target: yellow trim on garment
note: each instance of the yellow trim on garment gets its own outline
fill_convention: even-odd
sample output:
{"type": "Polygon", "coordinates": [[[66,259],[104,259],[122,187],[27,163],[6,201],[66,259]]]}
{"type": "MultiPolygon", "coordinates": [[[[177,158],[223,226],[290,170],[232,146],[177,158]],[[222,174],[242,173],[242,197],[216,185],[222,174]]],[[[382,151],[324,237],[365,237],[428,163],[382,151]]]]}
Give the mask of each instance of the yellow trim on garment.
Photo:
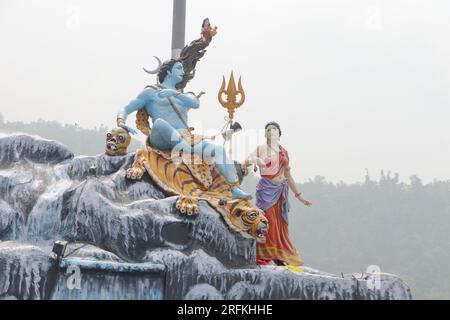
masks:
{"type": "Polygon", "coordinates": [[[275,247],[266,247],[262,248],[257,246],[256,251],[258,259],[264,259],[268,260],[277,259],[285,262],[289,264],[294,266],[301,265],[304,263],[298,255],[291,255],[286,253],[286,251],[275,247]]]}

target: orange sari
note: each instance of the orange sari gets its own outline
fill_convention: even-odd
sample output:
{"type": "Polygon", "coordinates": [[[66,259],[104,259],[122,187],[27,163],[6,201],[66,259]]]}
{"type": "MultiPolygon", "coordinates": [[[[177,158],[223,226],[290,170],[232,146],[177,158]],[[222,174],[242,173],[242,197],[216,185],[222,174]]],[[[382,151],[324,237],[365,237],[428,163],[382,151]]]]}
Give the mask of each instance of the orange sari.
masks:
{"type": "Polygon", "coordinates": [[[278,184],[271,180],[285,167],[289,169],[289,158],[286,150],[282,147],[277,159],[272,159],[265,165],[270,165],[270,162],[277,162],[275,169],[276,174],[269,174],[267,168],[263,168],[261,172],[262,177],[257,187],[257,204],[264,212],[269,224],[269,227],[265,243],[257,243],[256,248],[256,255],[258,260],[279,260],[294,266],[300,266],[304,264],[291,241],[289,234],[287,218],[287,213],[289,206],[287,202],[288,190],[287,181],[278,184]],[[274,204],[267,208],[267,203],[273,203],[274,197],[279,193],[279,197],[275,200],[274,204]],[[280,188],[285,188],[281,193],[280,188]]]}

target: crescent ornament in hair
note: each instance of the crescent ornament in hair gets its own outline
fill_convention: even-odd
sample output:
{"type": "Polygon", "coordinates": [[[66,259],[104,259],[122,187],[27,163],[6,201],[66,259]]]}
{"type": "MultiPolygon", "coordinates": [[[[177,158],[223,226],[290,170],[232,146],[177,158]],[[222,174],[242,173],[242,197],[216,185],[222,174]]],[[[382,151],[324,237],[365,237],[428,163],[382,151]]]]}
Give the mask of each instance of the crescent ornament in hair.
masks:
{"type": "Polygon", "coordinates": [[[162,65],[162,63],[160,59],[156,56],[153,57],[157,60],[158,64],[157,68],[153,70],[147,70],[144,66],[143,69],[146,73],[154,75],[159,73],[157,72],[159,72],[162,65]]]}

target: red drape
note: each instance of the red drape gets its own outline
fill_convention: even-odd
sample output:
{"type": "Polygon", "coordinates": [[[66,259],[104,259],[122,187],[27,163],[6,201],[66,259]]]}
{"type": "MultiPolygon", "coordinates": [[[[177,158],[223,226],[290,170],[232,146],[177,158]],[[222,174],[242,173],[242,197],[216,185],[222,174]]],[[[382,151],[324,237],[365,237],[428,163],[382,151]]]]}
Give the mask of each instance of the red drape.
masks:
{"type": "Polygon", "coordinates": [[[282,216],[282,196],[280,196],[276,203],[270,208],[265,211],[265,215],[268,220],[269,228],[265,243],[257,243],[256,250],[257,259],[264,260],[273,260],[277,259],[285,262],[290,265],[297,266],[304,265],[289,237],[288,225],[284,220],[282,216]]]}

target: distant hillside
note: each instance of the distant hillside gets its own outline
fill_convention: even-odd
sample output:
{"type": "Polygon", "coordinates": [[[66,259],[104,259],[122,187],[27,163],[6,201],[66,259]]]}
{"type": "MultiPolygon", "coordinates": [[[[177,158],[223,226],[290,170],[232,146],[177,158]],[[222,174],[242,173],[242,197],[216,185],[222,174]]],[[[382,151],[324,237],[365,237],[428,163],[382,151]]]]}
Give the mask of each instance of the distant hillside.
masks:
{"type": "MultiPolygon", "coordinates": [[[[40,136],[47,139],[56,140],[64,144],[77,155],[95,155],[104,152],[105,146],[105,137],[108,130],[107,126],[101,125],[97,128],[91,129],[82,128],[75,124],[62,124],[56,121],[47,121],[41,119],[37,121],[29,123],[24,123],[19,121],[15,122],[6,122],[2,115],[0,113],[0,131],[7,132],[20,132],[40,136]]],[[[128,150],[133,151],[143,146],[142,143],[133,138],[128,150]]]]}
{"type": "MultiPolygon", "coordinates": [[[[365,271],[369,265],[378,265],[382,272],[397,274],[410,285],[414,299],[450,299],[450,214],[450,181],[436,181],[424,185],[417,176],[410,177],[410,183],[401,183],[398,176],[382,172],[377,182],[367,176],[365,182],[349,184],[342,183],[334,184],[319,176],[299,185],[305,197],[312,202],[313,206],[308,208],[302,205],[291,195],[290,230],[292,238],[306,264],[319,269],[336,273],[360,270],[365,271]]],[[[7,122],[0,116],[0,131],[18,131],[60,141],[77,154],[94,155],[103,152],[107,128],[103,126],[95,129],[84,129],[74,125],[63,125],[55,121],[40,120],[33,123],[7,122]]],[[[258,178],[251,174],[244,180],[243,189],[254,193],[258,178]]],[[[135,140],[129,150],[133,150],[140,147],[140,142],[135,140]]]]}
{"type": "MultiPolygon", "coordinates": [[[[377,182],[367,176],[365,182],[349,184],[342,183],[334,184],[319,176],[298,186],[305,197],[314,204],[310,207],[303,206],[291,193],[290,234],[300,254],[306,265],[338,274],[360,270],[365,272],[368,266],[377,264],[383,272],[396,274],[406,281],[411,288],[414,299],[450,299],[450,201],[450,181],[435,181],[424,185],[417,176],[410,176],[410,183],[400,183],[397,175],[386,174],[382,172],[377,182]]],[[[250,176],[244,180],[243,186],[245,190],[254,192],[257,181],[256,177],[250,176]]]]}

